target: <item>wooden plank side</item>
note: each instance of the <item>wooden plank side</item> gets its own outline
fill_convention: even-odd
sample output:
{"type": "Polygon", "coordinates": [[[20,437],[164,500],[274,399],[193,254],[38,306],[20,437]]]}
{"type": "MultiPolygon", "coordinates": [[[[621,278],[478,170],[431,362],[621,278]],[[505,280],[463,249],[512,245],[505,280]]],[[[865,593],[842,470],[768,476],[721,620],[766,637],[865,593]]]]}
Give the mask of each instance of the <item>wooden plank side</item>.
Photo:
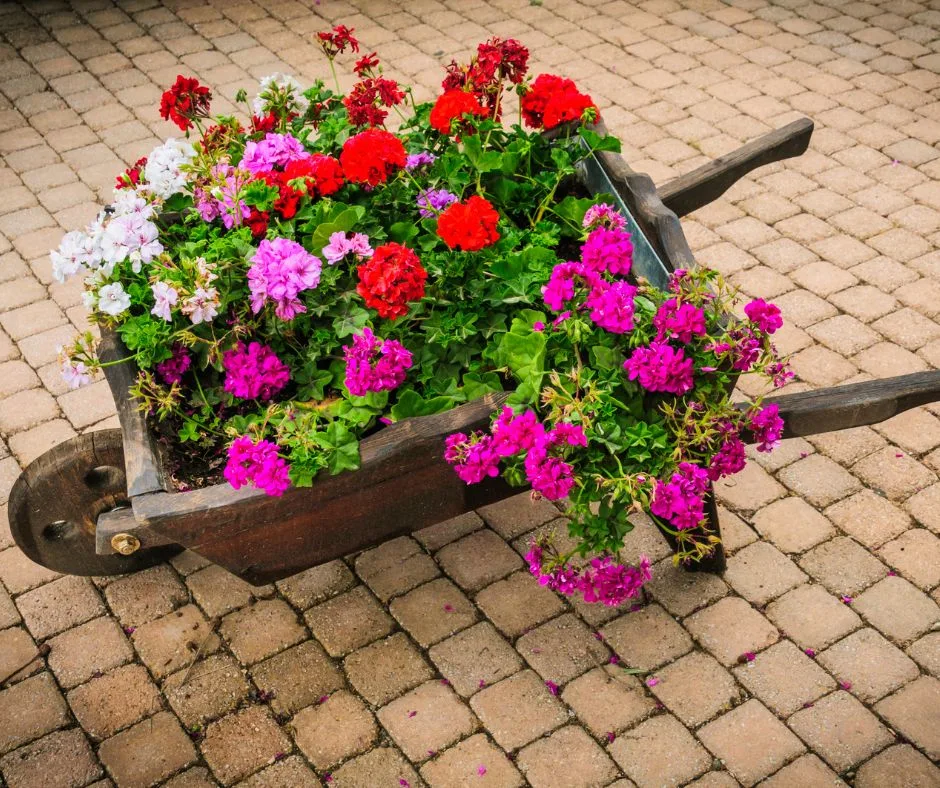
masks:
{"type": "Polygon", "coordinates": [[[803,154],[807,149],[815,125],[809,118],[802,118],[774,131],[768,133],[739,148],[669,182],[659,188],[659,195],[663,203],[680,217],[684,216],[710,203],[719,197],[741,178],[754,169],[764,165],[803,154]]]}
{"type": "Polygon", "coordinates": [[[137,402],[127,393],[135,381],[138,369],[126,347],[114,331],[103,326],[97,353],[102,362],[124,361],[103,368],[112,393],[124,437],[124,457],[129,497],[170,489],[165,471],[143,412],[138,409],[137,402]]]}

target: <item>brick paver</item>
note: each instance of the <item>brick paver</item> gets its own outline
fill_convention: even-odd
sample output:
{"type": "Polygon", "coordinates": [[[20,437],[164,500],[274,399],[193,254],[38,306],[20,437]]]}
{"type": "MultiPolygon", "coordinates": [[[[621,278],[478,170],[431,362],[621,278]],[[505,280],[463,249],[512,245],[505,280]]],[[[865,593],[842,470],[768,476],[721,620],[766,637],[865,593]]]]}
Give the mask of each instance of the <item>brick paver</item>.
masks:
{"type": "Polygon", "coordinates": [[[777,335],[780,349],[793,354],[796,390],[936,368],[940,358],[940,16],[930,0],[852,3],[769,0],[388,0],[160,3],[156,0],[77,0],[0,4],[0,437],[0,677],[24,665],[0,686],[0,784],[15,788],[37,785],[281,786],[632,786],[831,785],[884,786],[902,772],[914,784],[938,784],[938,618],[940,614],[940,406],[922,407],[875,426],[790,441],[718,489],[729,561],[724,579],[673,569],[664,540],[641,517],[624,553],[657,561],[643,608],[611,610],[562,599],[530,579],[518,554],[535,531],[559,523],[555,507],[519,496],[257,590],[189,552],[144,573],[111,580],[63,577],[30,563],[13,545],[5,522],[8,491],[24,464],[75,433],[116,424],[103,382],[69,393],[59,380],[55,349],[86,328],[78,286],[54,284],[47,254],[65,231],[85,224],[108,198],[115,173],[176,131],[156,115],[159,93],[178,73],[193,74],[213,89],[217,111],[234,111],[234,93],[273,71],[291,72],[308,84],[326,69],[311,34],[339,22],[355,26],[364,46],[383,55],[391,75],[411,82],[422,100],[437,93],[442,65],[491,35],[517,36],[531,48],[535,69],[570,75],[594,96],[630,163],[661,183],[803,114],[818,124],[807,155],[755,171],[683,224],[697,259],[725,273],[749,295],[776,299],[789,325],[777,335]]]}

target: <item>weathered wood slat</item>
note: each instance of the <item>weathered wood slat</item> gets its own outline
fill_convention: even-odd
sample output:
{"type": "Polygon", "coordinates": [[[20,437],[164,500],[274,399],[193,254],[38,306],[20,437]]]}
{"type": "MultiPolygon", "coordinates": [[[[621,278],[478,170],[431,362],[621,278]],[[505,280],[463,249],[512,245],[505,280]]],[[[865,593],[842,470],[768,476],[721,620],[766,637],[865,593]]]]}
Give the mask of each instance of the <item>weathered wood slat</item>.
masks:
{"type": "Polygon", "coordinates": [[[784,438],[805,436],[879,423],[909,409],[934,402],[940,401],[940,369],[891,378],[767,398],[764,403],[777,403],[785,423],[784,438]]]}
{"type": "Polygon", "coordinates": [[[124,450],[128,495],[133,496],[170,489],[166,475],[144,413],[139,410],[136,403],[128,393],[136,378],[137,365],[130,359],[131,355],[116,333],[103,326],[98,347],[98,358],[103,362],[125,361],[104,368],[118,414],[124,436],[124,450]]]}
{"type": "Polygon", "coordinates": [[[784,159],[800,155],[806,151],[814,128],[813,122],[806,117],[762,136],[743,146],[659,187],[659,196],[663,203],[680,218],[714,201],[747,173],[758,167],[784,159]]]}

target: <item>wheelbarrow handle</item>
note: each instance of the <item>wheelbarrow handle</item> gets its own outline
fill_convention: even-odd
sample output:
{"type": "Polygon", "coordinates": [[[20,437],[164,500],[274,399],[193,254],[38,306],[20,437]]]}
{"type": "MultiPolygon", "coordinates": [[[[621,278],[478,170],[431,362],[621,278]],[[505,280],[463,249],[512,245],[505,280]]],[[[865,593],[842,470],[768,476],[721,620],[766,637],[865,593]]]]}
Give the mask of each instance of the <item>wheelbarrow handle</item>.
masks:
{"type": "Polygon", "coordinates": [[[757,167],[800,155],[806,151],[814,128],[813,122],[807,118],[802,118],[756,139],[741,147],[663,185],[658,188],[659,196],[663,203],[680,218],[710,203],[719,197],[741,178],[757,167]]]}
{"type": "Polygon", "coordinates": [[[879,423],[907,410],[940,400],[940,369],[884,379],[767,398],[763,404],[775,403],[785,424],[784,438],[805,436],[879,423]]]}

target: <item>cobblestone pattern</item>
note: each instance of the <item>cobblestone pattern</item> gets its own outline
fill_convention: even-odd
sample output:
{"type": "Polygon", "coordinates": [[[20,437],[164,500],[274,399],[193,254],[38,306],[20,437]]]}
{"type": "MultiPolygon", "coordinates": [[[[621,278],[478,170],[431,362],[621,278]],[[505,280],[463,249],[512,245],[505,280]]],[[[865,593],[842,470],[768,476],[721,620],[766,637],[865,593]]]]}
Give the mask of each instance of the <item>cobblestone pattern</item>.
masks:
{"type": "MultiPolygon", "coordinates": [[[[730,565],[724,579],[674,571],[664,543],[646,524],[629,536],[628,554],[648,553],[658,562],[646,605],[634,612],[573,605],[539,586],[520,569],[527,533],[558,515],[523,496],[266,588],[251,589],[190,553],[134,577],[63,578],[29,563],[14,546],[0,511],[0,675],[25,662],[42,642],[52,649],[8,680],[0,691],[0,786],[314,786],[331,777],[330,786],[498,786],[833,785],[838,775],[855,786],[938,784],[940,681],[940,588],[940,406],[930,406],[871,427],[789,442],[720,489],[730,565]],[[649,670],[653,687],[621,667],[649,670]]],[[[793,390],[895,375],[940,366],[940,9],[932,2],[585,0],[361,0],[36,2],[0,6],[0,504],[23,465],[76,432],[116,425],[105,383],[68,393],[57,376],[56,347],[86,327],[77,284],[53,284],[47,254],[65,230],[83,226],[107,197],[116,172],[175,131],[156,117],[160,89],[185,72],[212,86],[218,111],[229,110],[235,91],[278,69],[312,81],[326,65],[309,36],[332,23],[346,23],[425,98],[436,92],[441,65],[490,35],[519,36],[533,51],[535,68],[570,75],[594,95],[631,164],[660,183],[804,114],[818,123],[809,153],[798,159],[761,169],[684,223],[699,260],[724,272],[749,295],[776,299],[789,323],[779,338],[799,374],[793,390]]]]}

